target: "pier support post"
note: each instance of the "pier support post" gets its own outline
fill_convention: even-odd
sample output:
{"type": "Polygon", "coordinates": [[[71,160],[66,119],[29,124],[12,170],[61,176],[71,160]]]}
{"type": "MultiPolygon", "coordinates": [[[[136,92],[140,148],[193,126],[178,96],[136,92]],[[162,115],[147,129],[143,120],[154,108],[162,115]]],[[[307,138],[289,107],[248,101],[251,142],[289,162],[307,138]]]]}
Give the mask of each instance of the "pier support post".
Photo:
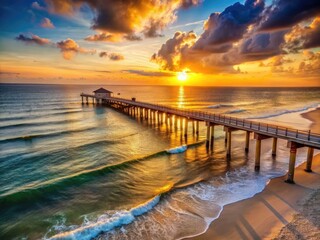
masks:
{"type": "Polygon", "coordinates": [[[195,122],[196,121],[192,120],[192,128],[193,136],[195,133],[195,122]]]}
{"type": "Polygon", "coordinates": [[[285,180],[285,182],[290,183],[294,183],[294,178],[295,164],[296,158],[297,148],[303,147],[305,146],[295,142],[288,142],[288,147],[290,147],[290,153],[289,166],[289,170],[287,176],[287,180],[285,180]]]}
{"type": "Polygon", "coordinates": [[[167,122],[170,129],[171,127],[171,115],[168,114],[167,117],[167,122]]]}
{"type": "Polygon", "coordinates": [[[245,147],[245,152],[248,153],[249,151],[249,146],[250,136],[250,132],[248,131],[246,131],[245,147]]]}
{"type": "Polygon", "coordinates": [[[210,147],[213,148],[214,140],[214,125],[211,125],[211,141],[210,139],[211,143],[210,141],[210,147]]]}
{"type": "Polygon", "coordinates": [[[273,138],[272,153],[273,158],[275,155],[276,157],[277,145],[277,138],[275,138],[277,137],[273,138]]]}
{"type": "Polygon", "coordinates": [[[308,172],[312,172],[312,162],[314,151],[315,150],[311,147],[308,148],[307,158],[306,167],[305,171],[308,172]]]}
{"type": "Polygon", "coordinates": [[[255,133],[254,132],[254,137],[256,140],[256,144],[255,161],[255,170],[258,171],[260,170],[260,165],[261,149],[261,140],[267,139],[272,137],[266,135],[255,133]]]}
{"type": "Polygon", "coordinates": [[[178,125],[177,124],[177,115],[175,115],[174,118],[174,127],[176,131],[178,125]]]}
{"type": "Polygon", "coordinates": [[[260,169],[260,165],[261,149],[261,138],[257,138],[256,141],[256,145],[255,160],[255,171],[259,171],[260,169]]]}
{"type": "Polygon", "coordinates": [[[208,122],[206,122],[207,130],[206,143],[206,147],[209,148],[210,140],[210,123],[208,122]]]}
{"type": "Polygon", "coordinates": [[[196,134],[199,135],[199,121],[197,121],[196,124],[196,134]]]}
{"type": "Polygon", "coordinates": [[[83,100],[83,96],[81,96],[82,101],[82,105],[84,103],[83,100]]]}
{"type": "Polygon", "coordinates": [[[86,104],[88,104],[88,97],[86,97],[86,104]]]}
{"type": "Polygon", "coordinates": [[[232,130],[231,132],[228,128],[226,132],[227,136],[227,151],[226,155],[229,160],[231,156],[231,146],[232,138],[231,140],[232,136],[231,134],[232,130]]]}
{"type": "Polygon", "coordinates": [[[225,144],[227,144],[228,135],[226,130],[225,135],[225,144]]]}
{"type": "Polygon", "coordinates": [[[145,109],[139,108],[140,114],[140,119],[143,119],[143,110],[145,109]]]}
{"type": "Polygon", "coordinates": [[[185,122],[184,135],[186,138],[188,134],[188,120],[186,117],[185,122]]]}
{"type": "Polygon", "coordinates": [[[294,176],[295,166],[296,156],[297,148],[296,144],[292,142],[290,148],[290,153],[289,166],[289,170],[287,176],[287,180],[285,180],[285,182],[290,183],[294,183],[294,176]]]}

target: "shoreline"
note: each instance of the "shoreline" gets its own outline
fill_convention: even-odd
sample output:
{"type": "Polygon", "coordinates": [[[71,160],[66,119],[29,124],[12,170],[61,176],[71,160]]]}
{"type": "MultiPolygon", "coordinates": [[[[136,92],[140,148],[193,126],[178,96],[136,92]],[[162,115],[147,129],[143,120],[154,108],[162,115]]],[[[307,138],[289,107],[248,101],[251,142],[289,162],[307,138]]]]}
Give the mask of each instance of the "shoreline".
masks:
{"type": "Polygon", "coordinates": [[[319,107],[315,109],[301,114],[302,117],[307,119],[311,121],[312,123],[310,127],[311,131],[316,133],[320,133],[320,120],[319,122],[320,116],[320,107],[319,107]]]}
{"type": "MultiPolygon", "coordinates": [[[[211,222],[206,232],[196,236],[185,238],[197,240],[214,239],[285,239],[293,227],[299,226],[300,222],[297,216],[301,216],[302,206],[310,198],[314,197],[313,195],[319,194],[320,184],[320,153],[316,153],[313,159],[312,167],[313,173],[308,173],[304,171],[307,162],[305,162],[295,168],[295,184],[289,184],[284,182],[287,175],[271,179],[262,192],[258,193],[252,197],[244,200],[226,205],[223,209],[218,218],[211,222]]],[[[319,133],[320,125],[319,119],[320,111],[320,107],[311,111],[299,114],[300,116],[313,122],[310,127],[311,131],[319,133]]],[[[300,236],[304,234],[299,232],[294,234],[300,236]]],[[[318,238],[320,235],[320,230],[319,233],[314,233],[318,238]]],[[[307,222],[307,226],[309,222],[303,218],[303,223],[307,222]]],[[[318,209],[319,206],[312,206],[318,209]]]]}
{"type": "Polygon", "coordinates": [[[219,217],[211,223],[208,229],[200,235],[185,239],[203,240],[210,239],[273,239],[280,233],[281,229],[291,222],[296,214],[300,212],[301,205],[307,199],[318,189],[320,189],[320,153],[313,158],[313,173],[306,173],[304,170],[306,164],[305,162],[296,168],[295,175],[295,184],[289,184],[284,182],[286,176],[278,177],[271,180],[263,191],[248,199],[226,205],[223,209],[219,217]]]}

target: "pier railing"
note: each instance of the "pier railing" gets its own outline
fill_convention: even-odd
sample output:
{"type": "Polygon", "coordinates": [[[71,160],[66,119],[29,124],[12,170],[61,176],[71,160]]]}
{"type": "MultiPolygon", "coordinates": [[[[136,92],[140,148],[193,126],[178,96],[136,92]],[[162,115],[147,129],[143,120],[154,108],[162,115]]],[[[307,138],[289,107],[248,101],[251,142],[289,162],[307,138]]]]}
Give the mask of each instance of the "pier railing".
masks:
{"type": "MultiPolygon", "coordinates": [[[[105,101],[126,104],[130,106],[145,108],[166,113],[183,117],[190,119],[207,122],[211,124],[222,125],[229,127],[233,127],[237,129],[242,130],[254,132],[268,136],[281,138],[289,140],[319,149],[320,149],[320,134],[309,131],[300,130],[271,124],[267,124],[262,122],[254,121],[241,118],[232,117],[227,115],[211,113],[195,110],[174,108],[158,104],[154,104],[143,102],[138,101],[134,101],[122,98],[110,97],[112,98],[104,98],[105,101]]],[[[94,95],[84,94],[82,96],[94,97],[94,95]]]]}

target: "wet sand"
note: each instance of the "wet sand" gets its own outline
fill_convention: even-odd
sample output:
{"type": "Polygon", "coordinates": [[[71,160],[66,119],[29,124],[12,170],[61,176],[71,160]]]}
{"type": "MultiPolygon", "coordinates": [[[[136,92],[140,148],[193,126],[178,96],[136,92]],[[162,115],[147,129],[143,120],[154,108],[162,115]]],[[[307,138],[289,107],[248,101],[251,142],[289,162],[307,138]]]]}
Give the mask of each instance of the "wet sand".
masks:
{"type": "MultiPolygon", "coordinates": [[[[244,200],[225,206],[219,218],[213,222],[211,224],[206,232],[198,236],[191,238],[196,240],[219,239],[310,239],[320,239],[320,227],[316,224],[320,222],[320,207],[319,203],[320,185],[320,153],[313,158],[312,173],[305,172],[305,163],[296,168],[294,180],[296,184],[289,184],[284,182],[286,176],[273,179],[270,182],[262,192],[249,199],[244,200]]],[[[320,132],[319,127],[320,123],[319,119],[320,109],[315,110],[301,115],[313,122],[311,129],[314,132],[320,132]]]]}

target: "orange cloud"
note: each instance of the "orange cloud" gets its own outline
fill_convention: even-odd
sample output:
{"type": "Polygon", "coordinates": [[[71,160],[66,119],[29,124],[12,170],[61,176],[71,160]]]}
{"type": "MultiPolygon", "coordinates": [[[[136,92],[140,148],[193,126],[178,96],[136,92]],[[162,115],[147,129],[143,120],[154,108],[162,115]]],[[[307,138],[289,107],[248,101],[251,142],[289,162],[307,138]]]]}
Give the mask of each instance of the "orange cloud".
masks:
{"type": "Polygon", "coordinates": [[[55,28],[55,27],[51,21],[50,19],[45,17],[46,18],[43,18],[40,24],[41,27],[46,28],[55,28]]]}
{"type": "Polygon", "coordinates": [[[69,60],[73,58],[75,54],[81,53],[88,54],[94,54],[97,52],[94,50],[90,50],[83,48],[82,48],[73,40],[69,38],[67,40],[61,41],[57,43],[57,46],[60,50],[66,60],[69,60]]]}
{"type": "Polygon", "coordinates": [[[317,16],[312,22],[309,26],[302,26],[299,24],[293,27],[293,29],[285,36],[286,44],[285,46],[289,51],[296,52],[302,49],[306,49],[318,47],[320,46],[320,16],[317,16]]]}
{"type": "Polygon", "coordinates": [[[79,11],[82,5],[86,5],[90,7],[96,15],[93,21],[92,28],[111,34],[120,34],[129,40],[139,40],[138,36],[142,34],[146,37],[153,37],[162,36],[161,32],[166,26],[176,20],[176,11],[180,8],[187,8],[199,4],[200,0],[173,0],[169,1],[155,0],[125,0],[121,1],[117,0],[46,0],[48,11],[54,13],[65,15],[72,15],[79,11]]]}
{"type": "Polygon", "coordinates": [[[90,41],[96,41],[113,42],[117,42],[122,38],[118,35],[107,33],[101,33],[92,35],[86,37],[85,40],[90,41]]]}

